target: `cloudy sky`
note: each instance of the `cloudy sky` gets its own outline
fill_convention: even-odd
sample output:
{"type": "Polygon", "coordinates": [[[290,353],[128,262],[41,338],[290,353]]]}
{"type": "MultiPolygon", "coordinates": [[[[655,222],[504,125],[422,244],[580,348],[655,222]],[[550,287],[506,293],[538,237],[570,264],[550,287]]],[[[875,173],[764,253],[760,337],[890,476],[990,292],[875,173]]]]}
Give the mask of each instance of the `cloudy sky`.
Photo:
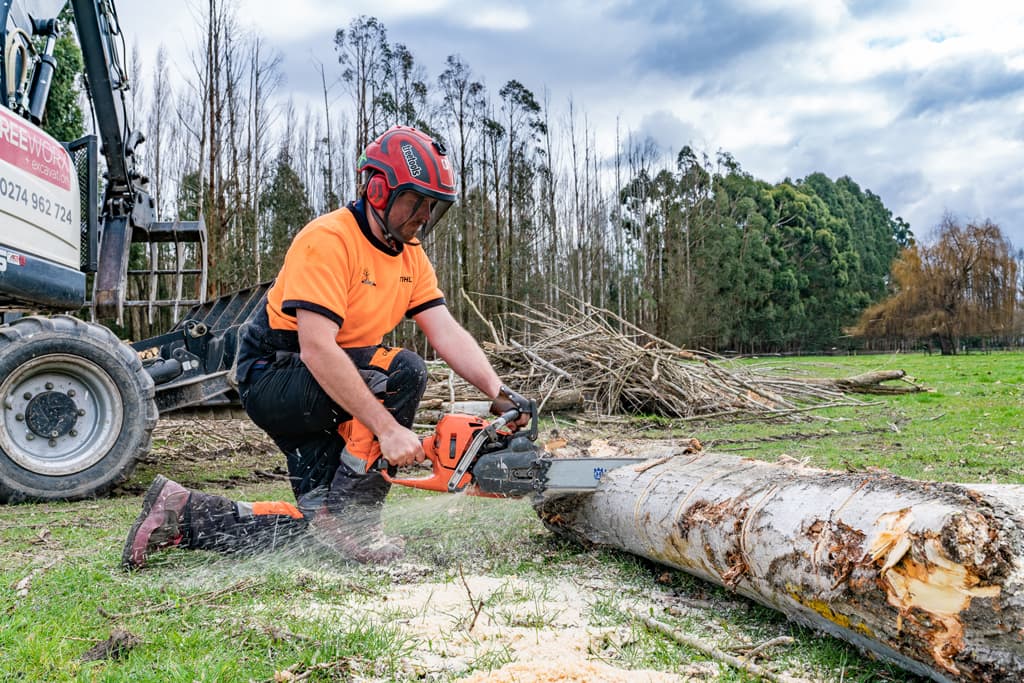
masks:
{"type": "MultiPolygon", "coordinates": [[[[609,155],[614,149],[616,119],[624,130],[654,138],[672,157],[684,143],[709,152],[727,150],[753,176],[773,182],[821,171],[833,178],[846,174],[875,193],[920,236],[927,235],[947,210],[965,220],[993,219],[1019,249],[1024,243],[1024,2],[1004,0],[694,0],[528,0],[486,3],[475,0],[237,0],[240,18],[282,53],[287,92],[299,102],[322,100],[318,63],[334,67],[333,33],[362,13],[382,20],[392,42],[404,42],[435,79],[449,54],[460,54],[492,92],[514,77],[541,98],[546,90],[553,108],[564,108],[570,97],[599,133],[599,144],[609,155]]],[[[117,6],[128,42],[138,41],[146,70],[159,43],[166,45],[178,70],[188,70],[187,48],[196,42],[195,16],[177,2],[120,1],[117,6]]]]}

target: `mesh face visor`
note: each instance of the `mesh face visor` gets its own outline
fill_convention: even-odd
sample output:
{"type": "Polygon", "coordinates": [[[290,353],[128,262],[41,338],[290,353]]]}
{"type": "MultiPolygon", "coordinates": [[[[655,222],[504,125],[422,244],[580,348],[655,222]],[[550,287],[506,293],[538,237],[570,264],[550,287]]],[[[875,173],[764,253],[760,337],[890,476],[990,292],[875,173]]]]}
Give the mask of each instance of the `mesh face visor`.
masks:
{"type": "Polygon", "coordinates": [[[433,229],[442,218],[454,202],[445,200],[436,200],[433,207],[429,218],[420,231],[420,237],[425,238],[433,229]]]}
{"type": "Polygon", "coordinates": [[[448,210],[454,202],[446,199],[438,199],[433,193],[425,194],[417,189],[407,189],[392,194],[382,219],[387,231],[393,239],[413,244],[427,236],[448,210]],[[424,203],[428,203],[429,213],[413,237],[404,240],[397,226],[392,227],[392,220],[399,221],[399,225],[419,215],[424,207],[424,203]],[[402,203],[402,199],[411,195],[416,198],[415,203],[407,209],[398,209],[399,213],[395,213],[397,204],[402,203]]]}

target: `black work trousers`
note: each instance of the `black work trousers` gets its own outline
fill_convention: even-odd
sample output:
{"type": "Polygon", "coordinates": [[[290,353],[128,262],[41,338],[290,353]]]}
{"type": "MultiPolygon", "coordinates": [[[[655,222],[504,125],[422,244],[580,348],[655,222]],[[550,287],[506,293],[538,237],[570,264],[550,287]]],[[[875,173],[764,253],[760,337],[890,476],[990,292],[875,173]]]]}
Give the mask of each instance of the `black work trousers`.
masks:
{"type": "MultiPolygon", "coordinates": [[[[250,553],[277,550],[304,536],[314,515],[325,505],[330,513],[360,526],[379,519],[380,507],[391,485],[377,472],[358,474],[339,461],[345,443],[337,427],[352,418],[324,392],[296,353],[280,353],[275,359],[259,363],[239,387],[243,403],[250,418],[270,435],[286,456],[290,479],[298,507],[282,501],[246,503],[193,490],[185,510],[184,546],[226,553],[250,553]]],[[[424,360],[409,350],[380,347],[366,347],[346,350],[372,392],[402,425],[410,428],[428,379],[424,360]]]]}
{"type": "MultiPolygon", "coordinates": [[[[269,435],[286,456],[290,480],[299,508],[307,517],[325,503],[332,512],[341,513],[350,506],[380,506],[391,486],[378,472],[357,473],[341,462],[340,455],[345,443],[338,431],[339,425],[353,418],[326,394],[296,353],[280,353],[276,358],[256,367],[240,387],[242,402],[250,418],[269,435]]],[[[370,389],[401,425],[411,428],[417,408],[427,384],[427,367],[421,357],[409,350],[375,346],[345,349],[370,389]]]]}

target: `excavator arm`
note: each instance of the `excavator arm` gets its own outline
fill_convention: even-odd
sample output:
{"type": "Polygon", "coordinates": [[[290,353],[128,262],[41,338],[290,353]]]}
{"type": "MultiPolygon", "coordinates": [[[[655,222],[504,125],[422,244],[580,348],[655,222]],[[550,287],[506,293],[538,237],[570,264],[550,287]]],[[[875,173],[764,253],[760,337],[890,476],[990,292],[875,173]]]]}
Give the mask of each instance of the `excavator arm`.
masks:
{"type": "MultiPolygon", "coordinates": [[[[136,151],[146,138],[140,131],[131,128],[127,114],[127,93],[130,88],[124,61],[124,42],[113,0],[69,0],[85,68],[85,83],[97,134],[66,145],[79,172],[79,185],[82,190],[81,272],[94,273],[91,302],[96,318],[122,320],[124,307],[150,307],[166,304],[185,309],[205,302],[206,278],[206,230],[202,219],[188,222],[158,222],[155,203],[149,189],[149,180],[140,172],[136,151]],[[130,270],[131,246],[135,243],[148,243],[147,268],[130,270]],[[127,286],[129,275],[142,276],[148,281],[148,295],[130,301],[127,286]],[[96,139],[99,154],[105,162],[103,198],[96,201],[96,139]],[[174,243],[175,267],[160,264],[158,243],[174,243]],[[183,296],[185,276],[195,281],[193,298],[183,296]],[[167,286],[165,276],[177,278],[167,286]]],[[[56,17],[64,1],[25,1],[0,3],[0,102],[11,115],[27,121],[14,123],[24,135],[35,135],[44,114],[52,78],[58,66],[52,52],[63,27],[56,17]]],[[[82,275],[65,274],[63,288],[27,287],[21,293],[15,288],[9,299],[52,311],[78,308],[86,297],[82,275]]],[[[22,240],[21,247],[46,260],[48,253],[31,247],[42,242],[22,240]]],[[[42,260],[35,273],[45,270],[42,260]]],[[[66,254],[62,265],[69,265],[66,254]]],[[[44,283],[53,279],[41,276],[44,283]]]]}
{"type": "Polygon", "coordinates": [[[158,297],[157,275],[161,270],[153,257],[148,273],[135,273],[149,276],[150,290],[147,299],[132,301],[127,298],[130,250],[133,243],[175,243],[177,263],[172,272],[177,278],[175,305],[199,305],[205,300],[206,278],[206,230],[201,214],[197,221],[160,222],[156,220],[154,201],[148,190],[148,179],[136,169],[136,150],[145,138],[141,132],[130,130],[126,120],[126,92],[129,88],[123,60],[123,38],[112,0],[71,0],[85,67],[90,100],[94,109],[100,141],[100,151],[107,163],[106,191],[102,202],[99,259],[93,291],[93,303],[97,317],[121,319],[124,306],[153,306],[158,297]],[[185,273],[183,247],[186,243],[195,245],[197,266],[188,273],[199,277],[196,299],[182,300],[181,279],[185,273]]]}
{"type": "Polygon", "coordinates": [[[126,296],[130,249],[133,241],[144,241],[155,222],[154,202],[147,189],[147,179],[135,169],[135,150],[145,139],[139,131],[131,131],[127,123],[125,95],[130,86],[124,67],[120,28],[113,3],[105,0],[71,0],[79,42],[84,62],[89,95],[94,111],[101,152],[106,162],[106,187],[102,203],[99,258],[93,291],[93,301],[97,318],[121,317],[126,296]]]}

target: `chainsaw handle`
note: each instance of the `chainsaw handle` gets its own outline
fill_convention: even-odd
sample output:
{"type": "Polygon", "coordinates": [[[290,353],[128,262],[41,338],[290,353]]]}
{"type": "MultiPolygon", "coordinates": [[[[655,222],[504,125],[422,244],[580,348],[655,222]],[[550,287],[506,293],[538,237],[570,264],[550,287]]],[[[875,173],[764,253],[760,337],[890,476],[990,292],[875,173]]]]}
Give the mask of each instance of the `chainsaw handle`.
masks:
{"type": "Polygon", "coordinates": [[[487,426],[492,433],[510,423],[514,422],[519,418],[522,413],[518,408],[512,408],[501,415],[487,426]]]}
{"type": "MultiPolygon", "coordinates": [[[[397,467],[388,464],[385,468],[383,464],[379,465],[379,470],[382,476],[388,483],[437,492],[449,492],[448,485],[452,475],[452,471],[444,467],[439,456],[428,454],[428,460],[431,464],[431,472],[430,476],[409,478],[397,477],[397,467]]],[[[463,478],[463,485],[468,484],[469,474],[463,478]]],[[[387,462],[382,458],[377,462],[382,463],[387,462]]]]}
{"type": "Polygon", "coordinates": [[[386,475],[386,479],[389,477],[394,477],[397,473],[398,467],[392,464],[382,456],[376,460],[376,462],[371,466],[371,470],[379,472],[386,475]]]}

